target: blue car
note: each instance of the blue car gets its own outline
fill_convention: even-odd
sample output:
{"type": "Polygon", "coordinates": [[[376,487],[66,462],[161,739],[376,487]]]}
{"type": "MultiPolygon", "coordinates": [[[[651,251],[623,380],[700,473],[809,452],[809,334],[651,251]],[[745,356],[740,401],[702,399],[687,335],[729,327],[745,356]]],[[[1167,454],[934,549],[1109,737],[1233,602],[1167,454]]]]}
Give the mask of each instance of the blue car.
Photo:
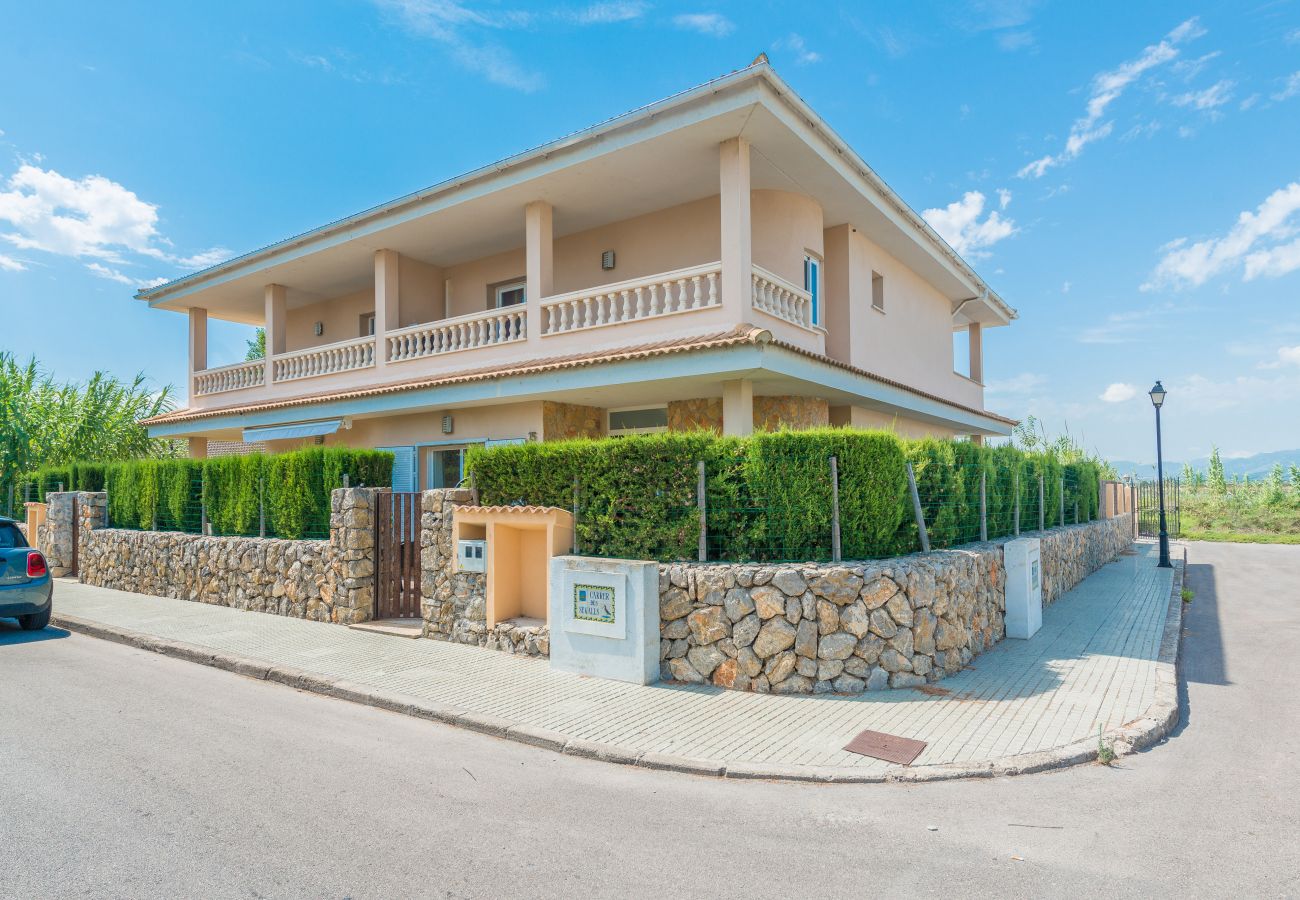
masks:
{"type": "Polygon", "coordinates": [[[24,630],[34,631],[48,627],[52,609],[52,583],[44,555],[29,546],[23,534],[12,519],[0,517],[0,617],[16,617],[24,630]]]}

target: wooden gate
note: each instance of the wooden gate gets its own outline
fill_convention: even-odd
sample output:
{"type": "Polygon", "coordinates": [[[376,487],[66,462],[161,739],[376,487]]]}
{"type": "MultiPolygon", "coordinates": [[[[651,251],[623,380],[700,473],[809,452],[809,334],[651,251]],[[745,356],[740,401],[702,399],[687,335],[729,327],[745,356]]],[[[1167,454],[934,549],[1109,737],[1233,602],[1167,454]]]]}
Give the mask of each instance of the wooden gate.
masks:
{"type": "Polygon", "coordinates": [[[420,604],[421,584],[420,559],[421,495],[417,492],[382,491],[375,494],[375,550],[376,556],[375,595],[375,619],[419,618],[421,614],[420,604]]]}

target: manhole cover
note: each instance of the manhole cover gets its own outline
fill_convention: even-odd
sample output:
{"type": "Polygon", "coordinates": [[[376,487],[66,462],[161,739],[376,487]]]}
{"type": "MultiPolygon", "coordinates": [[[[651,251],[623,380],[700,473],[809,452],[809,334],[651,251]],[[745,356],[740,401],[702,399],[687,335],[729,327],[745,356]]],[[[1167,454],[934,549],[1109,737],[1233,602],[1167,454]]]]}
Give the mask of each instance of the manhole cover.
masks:
{"type": "Polygon", "coordinates": [[[854,753],[904,765],[910,765],[927,746],[925,742],[865,729],[848,743],[843,749],[854,753]]]}

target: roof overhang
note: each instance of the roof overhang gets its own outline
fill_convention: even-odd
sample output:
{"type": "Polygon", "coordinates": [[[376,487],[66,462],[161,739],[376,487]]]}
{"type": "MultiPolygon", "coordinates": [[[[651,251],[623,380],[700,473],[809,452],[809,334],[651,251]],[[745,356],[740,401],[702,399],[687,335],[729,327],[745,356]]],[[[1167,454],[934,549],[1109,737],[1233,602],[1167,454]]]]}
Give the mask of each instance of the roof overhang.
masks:
{"type": "Polygon", "coordinates": [[[820,397],[833,405],[858,405],[931,423],[960,432],[1007,436],[1016,421],[942,398],[771,339],[769,332],[752,329],[704,338],[695,344],[683,343],[620,351],[603,358],[539,360],[496,376],[469,372],[416,382],[376,386],[340,394],[272,401],[240,407],[180,411],[146,421],[151,438],[174,438],[298,423],[311,419],[360,419],[547,399],[607,407],[712,396],[721,381],[743,378],[753,381],[755,395],[790,394],[820,397]],[[674,356],[669,366],[660,357],[674,356]]]}
{"type": "Polygon", "coordinates": [[[204,306],[214,317],[260,325],[264,315],[262,287],[272,283],[290,286],[290,307],[373,285],[373,251],[385,248],[444,267],[521,246],[523,205],[545,199],[554,205],[556,237],[718,193],[718,143],[738,135],[752,143],[751,187],[788,190],[810,195],[822,205],[826,228],[848,222],[929,281],[955,304],[979,297],[979,315],[986,324],[1004,324],[1017,315],[909,206],[764,63],[760,63],[683,93],[494,164],[137,294],[152,306],[175,310],[204,306]]]}

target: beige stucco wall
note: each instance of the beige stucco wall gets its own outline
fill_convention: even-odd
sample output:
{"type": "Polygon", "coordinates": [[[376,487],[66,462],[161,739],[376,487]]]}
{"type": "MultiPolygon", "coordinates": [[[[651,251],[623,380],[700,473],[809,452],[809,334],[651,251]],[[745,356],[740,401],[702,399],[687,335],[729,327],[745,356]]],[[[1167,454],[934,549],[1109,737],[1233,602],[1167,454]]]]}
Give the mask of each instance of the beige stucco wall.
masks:
{"type": "Polygon", "coordinates": [[[338,297],[319,301],[287,310],[285,315],[286,329],[286,351],[293,351],[351,339],[361,336],[360,324],[361,316],[375,311],[373,287],[338,297]],[[323,333],[319,337],[314,334],[314,324],[318,321],[322,323],[323,333]]]}
{"type": "Polygon", "coordinates": [[[824,239],[822,209],[817,202],[808,196],[784,191],[756,190],[751,193],[751,211],[752,253],[754,264],[766,269],[798,287],[803,287],[803,259],[806,252],[824,258],[824,239]]]}
{"type": "Polygon", "coordinates": [[[827,278],[828,354],[856,366],[967,406],[983,408],[982,386],[953,372],[951,304],[946,297],[906,266],[855,229],[845,226],[827,230],[827,278]],[[885,311],[881,312],[872,307],[872,272],[884,275],[885,311]]]}
{"type": "Polygon", "coordinates": [[[864,429],[881,429],[893,431],[902,437],[915,438],[930,436],[940,438],[953,438],[959,433],[951,429],[920,420],[894,415],[874,409],[854,406],[836,406],[829,408],[829,422],[832,426],[849,427],[864,429]]]}

